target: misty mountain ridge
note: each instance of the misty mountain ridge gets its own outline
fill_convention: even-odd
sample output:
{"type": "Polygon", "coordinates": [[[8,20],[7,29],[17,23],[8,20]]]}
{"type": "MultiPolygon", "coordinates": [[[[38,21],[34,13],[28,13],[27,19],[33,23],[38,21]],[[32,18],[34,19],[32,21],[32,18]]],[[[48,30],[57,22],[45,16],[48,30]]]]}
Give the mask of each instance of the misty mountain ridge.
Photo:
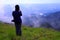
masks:
{"type": "Polygon", "coordinates": [[[55,12],[45,16],[41,15],[34,15],[36,14],[29,16],[31,17],[27,16],[25,18],[25,22],[23,24],[33,27],[42,27],[53,28],[59,30],[60,30],[60,11],[56,11],[58,12],[55,12]],[[28,20],[27,21],[27,19],[28,19],[28,20]]]}
{"type": "Polygon", "coordinates": [[[54,12],[54,13],[47,16],[46,18],[48,23],[54,28],[60,30],[60,11],[56,12],[54,12]]]}

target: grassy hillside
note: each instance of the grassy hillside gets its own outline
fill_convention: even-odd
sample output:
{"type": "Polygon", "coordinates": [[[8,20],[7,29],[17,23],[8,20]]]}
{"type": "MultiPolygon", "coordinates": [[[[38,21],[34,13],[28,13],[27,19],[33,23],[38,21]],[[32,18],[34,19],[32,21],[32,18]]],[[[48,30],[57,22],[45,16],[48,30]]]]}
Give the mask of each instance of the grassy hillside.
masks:
{"type": "Polygon", "coordinates": [[[60,40],[60,32],[56,31],[52,29],[42,28],[34,28],[22,26],[22,36],[20,37],[15,35],[15,29],[14,25],[7,24],[3,23],[0,23],[0,40],[60,40]]]}

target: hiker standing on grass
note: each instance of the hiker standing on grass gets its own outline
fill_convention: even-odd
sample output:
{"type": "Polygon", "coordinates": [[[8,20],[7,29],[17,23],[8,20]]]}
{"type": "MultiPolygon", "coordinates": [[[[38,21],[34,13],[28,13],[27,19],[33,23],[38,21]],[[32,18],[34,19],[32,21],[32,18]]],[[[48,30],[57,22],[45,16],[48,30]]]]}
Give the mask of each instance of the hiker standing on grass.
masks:
{"type": "Polygon", "coordinates": [[[17,36],[21,36],[22,35],[21,30],[22,20],[21,19],[22,13],[19,7],[19,5],[16,5],[15,7],[15,11],[12,12],[12,15],[14,20],[11,21],[14,22],[16,30],[16,34],[17,36]]]}

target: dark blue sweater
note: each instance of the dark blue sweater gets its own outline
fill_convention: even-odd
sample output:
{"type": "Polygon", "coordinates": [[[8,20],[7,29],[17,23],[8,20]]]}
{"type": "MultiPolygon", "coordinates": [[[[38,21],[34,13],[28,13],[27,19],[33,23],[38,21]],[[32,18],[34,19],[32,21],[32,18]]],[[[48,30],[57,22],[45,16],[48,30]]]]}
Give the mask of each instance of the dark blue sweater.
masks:
{"type": "Polygon", "coordinates": [[[22,12],[20,11],[14,11],[13,10],[12,15],[14,19],[14,22],[17,23],[17,24],[22,22],[21,18],[22,14],[22,12]]]}

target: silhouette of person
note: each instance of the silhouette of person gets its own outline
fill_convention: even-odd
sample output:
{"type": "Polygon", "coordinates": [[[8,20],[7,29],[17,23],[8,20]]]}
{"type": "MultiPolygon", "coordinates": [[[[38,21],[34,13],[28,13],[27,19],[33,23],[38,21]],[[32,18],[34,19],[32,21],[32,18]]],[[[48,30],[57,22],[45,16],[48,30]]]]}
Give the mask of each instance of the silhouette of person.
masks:
{"type": "Polygon", "coordinates": [[[15,11],[12,12],[13,19],[12,22],[14,22],[16,30],[16,34],[17,36],[21,36],[22,35],[21,31],[22,19],[21,20],[22,13],[19,7],[19,5],[16,5],[15,7],[15,11]]]}

